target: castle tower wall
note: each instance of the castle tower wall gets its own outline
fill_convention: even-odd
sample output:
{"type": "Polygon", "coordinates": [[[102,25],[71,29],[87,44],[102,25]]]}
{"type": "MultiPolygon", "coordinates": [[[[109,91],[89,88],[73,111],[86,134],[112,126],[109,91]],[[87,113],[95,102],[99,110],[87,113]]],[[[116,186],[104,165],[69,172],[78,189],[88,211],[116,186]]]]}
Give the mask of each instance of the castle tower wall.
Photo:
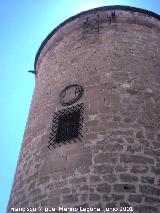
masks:
{"type": "Polygon", "coordinates": [[[144,10],[122,6],[113,6],[94,9],[77,15],[69,19],[53,31],[42,44],[37,54],[35,65],[36,71],[36,83],[25,133],[7,212],[12,212],[10,208],[26,207],[54,207],[58,206],[69,207],[98,207],[103,208],[128,206],[133,207],[135,212],[160,212],[160,206],[160,77],[160,16],[144,10]],[[83,139],[64,144],[59,147],[48,149],[48,145],[52,124],[52,118],[55,112],[66,110],[80,103],[84,103],[83,128],[81,132],[83,139]],[[69,106],[62,106],[59,100],[59,95],[66,86],[77,84],[83,87],[84,93],[78,101],[69,106]]]}

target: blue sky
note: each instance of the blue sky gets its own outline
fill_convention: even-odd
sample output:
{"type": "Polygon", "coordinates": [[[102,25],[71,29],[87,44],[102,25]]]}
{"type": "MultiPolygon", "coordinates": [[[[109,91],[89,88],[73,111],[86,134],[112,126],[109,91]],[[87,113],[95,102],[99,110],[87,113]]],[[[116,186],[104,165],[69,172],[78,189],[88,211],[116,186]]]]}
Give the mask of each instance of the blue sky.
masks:
{"type": "Polygon", "coordinates": [[[0,115],[1,120],[0,125],[0,145],[1,149],[0,162],[0,213],[5,213],[9,197],[17,162],[29,109],[35,82],[34,75],[27,71],[34,69],[34,59],[37,51],[41,43],[50,32],[58,25],[66,19],[84,10],[106,5],[128,5],[146,9],[154,12],[160,14],[160,0],[29,0],[25,1],[19,0],[7,0],[1,1],[0,8],[0,27],[1,31],[0,36],[0,45],[1,49],[0,54],[0,108],[1,106],[0,115]]]}

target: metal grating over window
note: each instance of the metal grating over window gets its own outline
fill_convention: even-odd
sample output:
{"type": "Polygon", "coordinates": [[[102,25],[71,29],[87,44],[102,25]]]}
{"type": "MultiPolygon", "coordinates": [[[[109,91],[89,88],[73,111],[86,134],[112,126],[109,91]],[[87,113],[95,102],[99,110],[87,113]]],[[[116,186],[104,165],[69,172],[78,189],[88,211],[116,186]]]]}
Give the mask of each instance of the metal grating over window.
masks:
{"type": "Polygon", "coordinates": [[[49,143],[48,147],[50,150],[50,147],[56,148],[57,146],[61,146],[62,144],[71,143],[71,141],[76,142],[79,140],[81,141],[82,137],[83,137],[81,133],[83,121],[84,108],[84,104],[82,103],[80,104],[78,104],[69,108],[64,109],[60,111],[54,113],[52,121],[51,134],[50,132],[49,143]]]}

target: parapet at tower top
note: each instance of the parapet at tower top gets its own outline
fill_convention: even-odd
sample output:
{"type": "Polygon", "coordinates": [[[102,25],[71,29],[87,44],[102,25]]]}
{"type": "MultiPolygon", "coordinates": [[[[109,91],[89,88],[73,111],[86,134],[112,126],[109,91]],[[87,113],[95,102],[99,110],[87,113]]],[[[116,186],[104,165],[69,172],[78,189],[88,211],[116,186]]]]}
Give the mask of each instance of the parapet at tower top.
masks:
{"type": "Polygon", "coordinates": [[[104,6],[96,8],[91,9],[89,10],[83,11],[69,18],[60,24],[44,39],[39,48],[36,55],[34,65],[34,70],[36,70],[36,67],[37,61],[42,50],[46,44],[49,39],[61,28],[66,24],[81,16],[82,15],[87,15],[91,13],[103,11],[112,11],[117,10],[128,11],[144,14],[144,15],[152,17],[158,19],[156,20],[160,20],[160,15],[148,10],[143,9],[129,6],[115,5],[111,6],[104,6]]]}

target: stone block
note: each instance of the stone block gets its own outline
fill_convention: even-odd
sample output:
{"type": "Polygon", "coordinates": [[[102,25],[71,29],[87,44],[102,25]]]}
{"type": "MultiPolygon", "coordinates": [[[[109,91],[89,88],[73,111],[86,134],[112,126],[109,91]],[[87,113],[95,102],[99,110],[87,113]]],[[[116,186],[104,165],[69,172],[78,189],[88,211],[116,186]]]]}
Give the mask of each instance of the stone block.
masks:
{"type": "Polygon", "coordinates": [[[118,152],[118,153],[122,151],[123,151],[124,147],[122,144],[115,143],[113,144],[106,144],[104,148],[106,149],[104,150],[107,150],[109,152],[114,152],[114,153],[118,152]]]}
{"type": "Polygon", "coordinates": [[[132,173],[138,173],[142,174],[145,173],[143,174],[147,173],[148,169],[149,170],[148,166],[142,165],[133,165],[130,171],[132,173]]]}
{"type": "Polygon", "coordinates": [[[138,177],[133,175],[127,174],[123,173],[125,174],[120,174],[120,180],[124,182],[132,183],[133,182],[137,182],[139,180],[138,177]]]}
{"type": "Polygon", "coordinates": [[[110,193],[111,189],[111,186],[108,184],[104,184],[106,183],[102,184],[104,183],[100,184],[98,184],[96,188],[96,190],[100,193],[110,193]]]}
{"type": "Polygon", "coordinates": [[[135,142],[134,139],[135,138],[129,137],[125,137],[125,139],[129,144],[133,144],[135,142]]]}
{"type": "Polygon", "coordinates": [[[94,159],[95,164],[96,163],[101,163],[99,164],[106,163],[116,163],[118,160],[117,154],[116,156],[114,153],[100,153],[102,154],[97,154],[94,159]]]}
{"type": "Polygon", "coordinates": [[[136,153],[141,152],[141,146],[137,145],[130,145],[128,146],[127,147],[127,152],[131,153],[132,154],[136,153]]]}
{"type": "Polygon", "coordinates": [[[38,182],[38,184],[42,184],[48,182],[49,182],[50,177],[48,176],[41,176],[43,177],[39,177],[38,182]]]}
{"type": "Polygon", "coordinates": [[[111,136],[121,136],[125,137],[128,136],[126,137],[131,136],[134,134],[133,130],[114,130],[116,131],[112,131],[111,136]]]}
{"type": "Polygon", "coordinates": [[[28,194],[31,194],[29,195],[34,197],[40,194],[41,192],[42,191],[38,188],[34,189],[31,190],[33,191],[29,191],[31,192],[28,194]]]}
{"type": "Polygon", "coordinates": [[[98,136],[97,133],[88,133],[87,135],[87,132],[84,136],[85,140],[95,140],[97,137],[98,136]]]}
{"type": "Polygon", "coordinates": [[[82,154],[84,153],[74,153],[76,154],[72,153],[74,154],[68,155],[65,168],[67,169],[71,169],[76,168],[83,166],[88,166],[92,165],[92,155],[88,153],[84,154],[86,153],[82,154]]]}
{"type": "Polygon", "coordinates": [[[136,138],[144,138],[144,134],[140,131],[139,130],[136,134],[136,138]]]}
{"type": "Polygon", "coordinates": [[[135,206],[134,210],[138,212],[143,213],[143,212],[146,213],[159,213],[159,212],[158,208],[150,205],[137,205],[139,206],[135,206]]]}
{"type": "Polygon", "coordinates": [[[63,196],[63,198],[62,203],[65,204],[70,203],[68,204],[78,202],[78,197],[75,195],[65,195],[67,196],[63,196]]]}
{"type": "Polygon", "coordinates": [[[84,174],[89,173],[91,169],[90,170],[90,166],[81,166],[77,168],[77,172],[81,174],[84,174]]]}
{"type": "Polygon", "coordinates": [[[65,159],[61,158],[61,159],[54,161],[48,160],[47,162],[47,159],[41,169],[40,174],[40,176],[46,176],[46,174],[51,174],[51,173],[60,171],[65,169],[65,161],[66,163],[65,159]]]}
{"type": "Polygon", "coordinates": [[[105,207],[105,211],[108,212],[113,210],[113,213],[115,208],[116,208],[116,203],[114,202],[110,202],[106,204],[105,207]]]}
{"type": "Polygon", "coordinates": [[[69,194],[71,191],[71,189],[66,187],[61,190],[62,194],[69,194]]]}
{"type": "Polygon", "coordinates": [[[142,197],[144,196],[140,195],[136,194],[137,195],[133,194],[130,194],[128,198],[129,203],[130,202],[141,203],[142,201],[142,197]]]}
{"type": "Polygon", "coordinates": [[[44,194],[40,195],[35,196],[37,197],[32,198],[32,202],[34,202],[35,203],[40,201],[41,200],[45,199],[47,195],[48,194],[44,194]]]}
{"type": "Polygon", "coordinates": [[[83,194],[80,196],[80,200],[83,202],[89,201],[88,200],[88,194],[83,194]]]}
{"type": "Polygon", "coordinates": [[[90,194],[89,199],[91,201],[99,201],[100,200],[100,196],[98,194],[92,193],[94,194],[90,194]]]}
{"type": "Polygon", "coordinates": [[[154,182],[155,178],[147,176],[142,176],[141,178],[141,182],[147,184],[154,184],[154,182]]]}
{"type": "Polygon", "coordinates": [[[94,173],[97,174],[101,174],[112,173],[113,171],[113,167],[112,166],[104,165],[98,165],[100,166],[95,166],[94,169],[94,173]]]}
{"type": "Polygon", "coordinates": [[[93,174],[90,178],[90,181],[91,183],[100,182],[101,180],[99,176],[93,176],[93,174]]]}
{"type": "Polygon", "coordinates": [[[49,206],[53,206],[51,207],[54,208],[58,206],[59,206],[60,202],[60,198],[56,196],[49,199],[49,206]]]}
{"type": "Polygon", "coordinates": [[[139,138],[138,141],[138,143],[144,147],[148,147],[150,144],[148,140],[141,138],[139,138]]]}
{"type": "Polygon", "coordinates": [[[140,184],[139,189],[142,194],[146,194],[154,196],[155,195],[156,196],[160,196],[160,190],[157,186],[157,188],[152,186],[146,185],[141,185],[140,184]]]}
{"type": "Polygon", "coordinates": [[[111,183],[116,182],[117,178],[117,176],[116,175],[112,173],[113,174],[104,175],[103,178],[104,181],[107,182],[111,183]]]}
{"type": "Polygon", "coordinates": [[[158,203],[159,205],[160,201],[160,198],[150,197],[145,197],[145,202],[148,203],[158,203]]]}
{"type": "Polygon", "coordinates": [[[69,183],[72,184],[78,184],[85,183],[86,182],[86,178],[84,177],[81,177],[77,178],[73,178],[69,180],[69,183]]]}
{"type": "Polygon", "coordinates": [[[127,166],[125,165],[118,165],[115,167],[115,171],[119,173],[120,172],[126,172],[127,170],[127,166]]]}
{"type": "Polygon", "coordinates": [[[156,175],[160,175],[160,168],[153,166],[151,168],[151,172],[155,174],[156,175]]]}
{"type": "Polygon", "coordinates": [[[83,186],[79,188],[79,191],[89,191],[89,186],[87,185],[83,185],[83,186]]]}
{"type": "Polygon", "coordinates": [[[148,149],[150,148],[145,148],[144,153],[145,154],[151,156],[155,157],[154,156],[160,157],[160,152],[158,150],[148,149]]]}
{"type": "Polygon", "coordinates": [[[120,158],[120,162],[123,163],[128,163],[143,164],[154,164],[154,159],[146,157],[144,157],[140,155],[133,155],[121,154],[120,158]]]}
{"type": "Polygon", "coordinates": [[[34,180],[38,178],[38,173],[36,173],[31,175],[26,179],[26,183],[31,183],[29,182],[36,181],[34,180]]]}
{"type": "Polygon", "coordinates": [[[55,190],[56,189],[57,191],[58,188],[62,188],[67,185],[67,180],[66,179],[62,180],[61,179],[54,181],[50,183],[46,184],[46,189],[52,191],[54,189],[55,190]]]}
{"type": "Polygon", "coordinates": [[[119,144],[124,143],[124,139],[122,138],[117,137],[115,138],[110,138],[109,140],[113,143],[121,143],[119,144]]]}
{"type": "Polygon", "coordinates": [[[112,199],[109,194],[104,194],[102,195],[103,201],[107,202],[112,200],[112,199]]]}
{"type": "Polygon", "coordinates": [[[125,197],[124,195],[116,194],[112,194],[112,197],[113,201],[122,201],[126,198],[125,197]]]}
{"type": "Polygon", "coordinates": [[[121,193],[128,193],[126,194],[131,193],[136,193],[136,189],[134,185],[128,184],[114,184],[113,187],[114,192],[121,193]]]}

